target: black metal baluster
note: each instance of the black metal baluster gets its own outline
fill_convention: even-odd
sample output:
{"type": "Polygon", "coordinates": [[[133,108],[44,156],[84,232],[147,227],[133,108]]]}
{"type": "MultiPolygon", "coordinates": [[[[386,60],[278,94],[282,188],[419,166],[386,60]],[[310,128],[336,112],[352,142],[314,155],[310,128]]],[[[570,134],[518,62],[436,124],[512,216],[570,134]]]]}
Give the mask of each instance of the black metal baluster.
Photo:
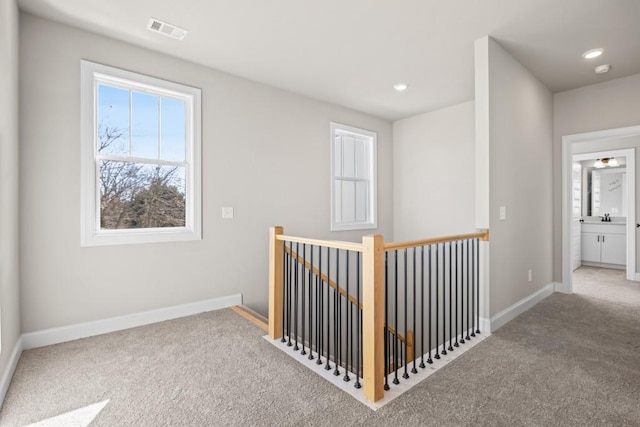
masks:
{"type": "Polygon", "coordinates": [[[305,297],[306,275],[306,245],[307,244],[303,243],[303,251],[301,269],[302,274],[301,277],[301,292],[302,300],[301,309],[302,313],[301,320],[301,327],[302,331],[301,338],[302,346],[301,355],[306,355],[305,346],[305,318],[306,304],[305,297]]]}
{"type": "Polygon", "coordinates": [[[459,266],[458,245],[458,241],[455,242],[455,247],[454,251],[455,255],[455,288],[454,286],[455,291],[454,308],[455,306],[454,324],[455,338],[455,342],[454,347],[459,347],[458,337],[459,333],[458,326],[458,314],[459,310],[458,309],[459,304],[458,303],[459,300],[458,296],[459,280],[459,266]]]}
{"type": "Polygon", "coordinates": [[[384,384],[383,389],[387,391],[391,388],[390,387],[388,381],[388,377],[390,374],[391,365],[390,367],[390,356],[391,352],[390,345],[390,341],[388,328],[385,325],[384,336],[384,344],[385,350],[384,348],[385,356],[384,362],[385,366],[384,384]]]}
{"type": "Polygon", "coordinates": [[[340,280],[339,255],[339,249],[336,249],[336,280],[335,299],[335,303],[336,307],[334,312],[335,314],[335,322],[336,324],[334,338],[334,363],[335,369],[333,373],[337,377],[340,373],[339,368],[341,359],[340,355],[341,347],[341,341],[340,337],[341,333],[340,310],[341,306],[340,301],[340,294],[339,292],[340,288],[339,284],[340,280]]]}
{"type": "Polygon", "coordinates": [[[416,327],[416,274],[416,247],[413,248],[413,342],[412,344],[413,354],[406,353],[413,359],[413,366],[411,371],[414,375],[417,373],[415,351],[417,346],[416,345],[417,332],[416,327]]]}
{"type": "Polygon", "coordinates": [[[286,242],[283,242],[283,269],[282,273],[283,281],[282,304],[282,309],[283,313],[282,318],[282,334],[281,341],[282,343],[286,342],[285,335],[286,327],[285,329],[286,321],[286,283],[287,265],[287,261],[286,242]]]}
{"type": "Polygon", "coordinates": [[[405,357],[403,360],[401,352],[401,360],[404,361],[404,372],[402,376],[405,379],[409,378],[408,371],[408,364],[406,358],[408,355],[408,276],[408,270],[407,266],[408,262],[408,253],[406,247],[404,250],[404,332],[405,330],[404,343],[405,357]]]}
{"type": "Polygon", "coordinates": [[[442,348],[441,355],[447,355],[446,340],[446,335],[447,303],[446,299],[447,269],[447,243],[443,241],[442,248],[442,312],[442,348]]]}
{"type": "Polygon", "coordinates": [[[432,257],[431,250],[432,246],[429,244],[428,251],[428,326],[428,352],[429,352],[427,361],[428,365],[434,363],[431,357],[432,345],[432,293],[431,289],[432,281],[432,257]]]}
{"type": "Polygon", "coordinates": [[[390,373],[389,341],[388,330],[388,306],[389,302],[388,293],[388,252],[385,251],[384,257],[385,263],[385,281],[384,296],[385,294],[384,303],[384,351],[385,349],[384,360],[385,371],[384,380],[384,390],[389,390],[388,377],[390,373]]]}
{"type": "Polygon", "coordinates": [[[481,333],[479,326],[479,291],[480,293],[479,284],[479,274],[480,270],[479,257],[479,239],[476,239],[476,269],[475,274],[476,296],[476,333],[479,334],[481,333]]]}
{"type": "Polygon", "coordinates": [[[466,334],[465,338],[468,342],[471,339],[469,335],[470,309],[470,271],[470,249],[469,247],[470,241],[468,238],[467,243],[467,290],[466,295],[467,309],[467,313],[466,334]]]}
{"type": "MultiPolygon", "coordinates": [[[[424,291],[424,246],[421,246],[421,253],[420,257],[421,261],[421,272],[420,270],[421,277],[420,281],[421,285],[421,296],[420,301],[421,307],[420,311],[421,315],[421,320],[420,324],[421,328],[421,351],[420,349],[421,361],[419,367],[424,368],[426,367],[424,359],[424,344],[425,340],[424,333],[425,329],[424,318],[424,300],[425,296],[424,291]]],[[[414,332],[414,337],[418,335],[414,332]]]]}
{"type": "Polygon", "coordinates": [[[460,244],[460,254],[461,268],[460,291],[460,309],[461,313],[460,326],[460,343],[463,344],[465,343],[464,336],[464,318],[465,308],[464,303],[465,297],[464,293],[465,285],[465,242],[463,239],[460,244]]]}
{"type": "Polygon", "coordinates": [[[397,340],[398,334],[398,272],[398,252],[396,249],[394,252],[394,279],[393,283],[394,289],[394,325],[395,339],[393,340],[394,346],[393,350],[394,356],[394,373],[395,371],[393,382],[395,385],[399,384],[398,373],[398,344],[397,340]]]}
{"type": "Polygon", "coordinates": [[[331,345],[331,332],[330,311],[331,306],[330,297],[330,288],[331,290],[330,281],[331,283],[330,274],[330,259],[331,261],[330,253],[330,249],[331,248],[327,247],[327,292],[326,296],[327,306],[327,344],[326,361],[325,370],[331,370],[330,362],[331,352],[330,353],[331,345]]]}
{"type": "Polygon", "coordinates": [[[324,302],[323,293],[324,283],[322,279],[322,245],[317,248],[319,253],[318,258],[318,276],[317,280],[318,286],[319,321],[318,334],[318,358],[316,361],[317,366],[322,364],[322,356],[324,345],[324,302]]]}
{"type": "MultiPolygon", "coordinates": [[[[350,251],[346,249],[346,258],[345,262],[346,276],[345,280],[346,294],[345,303],[347,320],[346,318],[346,341],[345,368],[345,374],[343,380],[346,382],[350,381],[349,372],[349,358],[351,342],[349,338],[349,334],[351,326],[350,314],[351,310],[351,304],[349,300],[349,277],[350,273],[349,268],[349,261],[350,251]]],[[[353,352],[351,352],[351,369],[353,369],[353,365],[352,360],[353,356],[353,352]]]]}
{"type": "Polygon", "coordinates": [[[291,294],[292,290],[291,288],[292,284],[293,264],[292,265],[293,259],[293,242],[290,242],[290,255],[288,258],[288,277],[287,308],[287,331],[288,339],[287,346],[292,346],[291,337],[291,294]]]}
{"type": "Polygon", "coordinates": [[[472,255],[471,259],[472,265],[472,277],[471,292],[472,296],[471,301],[471,336],[474,337],[476,336],[475,331],[475,324],[474,326],[475,318],[475,302],[476,298],[475,289],[475,270],[476,266],[475,261],[475,240],[472,240],[472,255]]]}
{"type": "Polygon", "coordinates": [[[356,313],[357,317],[356,322],[356,352],[357,350],[356,359],[356,380],[354,386],[357,389],[361,388],[361,384],[359,380],[361,375],[360,371],[361,367],[360,359],[361,355],[360,344],[361,346],[361,336],[360,329],[361,325],[360,318],[360,259],[361,253],[356,251],[356,298],[357,302],[356,307],[356,313]]]}
{"type": "Polygon", "coordinates": [[[465,260],[465,240],[462,240],[460,246],[461,275],[460,286],[460,310],[461,314],[460,327],[461,330],[460,335],[460,343],[463,344],[465,343],[464,336],[464,326],[465,316],[464,318],[465,310],[464,302],[465,300],[465,291],[464,293],[465,285],[465,273],[466,269],[465,260]]]}
{"type": "Polygon", "coordinates": [[[439,322],[439,285],[440,282],[439,277],[439,262],[440,244],[436,244],[436,253],[435,272],[436,276],[435,289],[435,316],[436,348],[435,359],[440,359],[439,348],[439,322]]]}
{"type": "Polygon", "coordinates": [[[313,278],[314,258],[314,246],[310,244],[310,263],[308,277],[308,287],[309,309],[309,323],[308,327],[309,331],[309,354],[308,359],[310,360],[314,359],[312,346],[313,344],[313,334],[314,330],[313,319],[313,303],[312,282],[313,278]]]}
{"type": "Polygon", "coordinates": [[[298,291],[299,267],[299,258],[300,254],[299,247],[299,241],[296,244],[296,254],[294,268],[295,279],[294,280],[294,326],[295,344],[293,350],[295,351],[299,351],[298,340],[299,333],[298,324],[298,309],[299,305],[298,300],[298,291]]]}
{"type": "Polygon", "coordinates": [[[453,328],[452,321],[452,296],[453,298],[452,290],[452,286],[453,278],[452,271],[453,261],[452,252],[453,242],[449,242],[449,302],[449,341],[448,350],[453,352],[453,339],[452,335],[453,331],[452,326],[453,328]]]}
{"type": "Polygon", "coordinates": [[[358,377],[363,378],[362,356],[363,354],[363,342],[362,338],[363,334],[362,328],[363,330],[363,324],[362,317],[363,313],[361,309],[358,312],[359,315],[360,325],[359,335],[360,333],[359,350],[359,355],[360,373],[358,377]]]}
{"type": "Polygon", "coordinates": [[[447,277],[446,268],[447,252],[446,241],[443,245],[443,254],[442,258],[443,266],[442,264],[443,269],[442,274],[443,274],[442,289],[442,310],[443,314],[442,319],[442,343],[443,345],[441,353],[443,355],[447,355],[446,342],[446,318],[447,320],[446,311],[447,306],[446,303],[446,287],[447,277]]]}

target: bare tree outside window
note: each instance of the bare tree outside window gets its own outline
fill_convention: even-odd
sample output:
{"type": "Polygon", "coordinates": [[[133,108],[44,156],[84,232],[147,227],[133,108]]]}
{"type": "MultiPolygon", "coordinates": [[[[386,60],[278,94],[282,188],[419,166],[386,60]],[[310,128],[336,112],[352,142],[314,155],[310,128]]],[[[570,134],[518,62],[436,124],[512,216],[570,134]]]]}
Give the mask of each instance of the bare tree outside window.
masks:
{"type": "Polygon", "coordinates": [[[145,94],[129,93],[124,90],[101,85],[100,92],[108,103],[103,103],[99,112],[101,121],[98,127],[97,149],[98,173],[100,196],[100,229],[119,229],[185,227],[186,209],[185,167],[173,164],[171,160],[163,160],[161,156],[177,158],[183,157],[184,137],[180,132],[180,125],[184,126],[184,117],[179,117],[184,112],[177,108],[175,101],[145,94]],[[160,113],[165,122],[172,124],[174,128],[164,127],[159,131],[160,113]],[[126,114],[128,123],[124,124],[122,119],[126,114]],[[169,117],[172,113],[178,117],[169,117]]]}

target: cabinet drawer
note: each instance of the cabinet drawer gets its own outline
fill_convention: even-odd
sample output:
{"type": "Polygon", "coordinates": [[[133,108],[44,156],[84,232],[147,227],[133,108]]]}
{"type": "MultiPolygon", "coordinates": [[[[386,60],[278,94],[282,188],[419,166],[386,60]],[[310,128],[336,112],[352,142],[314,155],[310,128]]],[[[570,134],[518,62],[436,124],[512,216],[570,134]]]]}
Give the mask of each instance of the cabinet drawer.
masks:
{"type": "Polygon", "coordinates": [[[614,234],[626,234],[626,224],[614,223],[593,224],[589,223],[583,223],[580,230],[584,233],[614,234]]]}

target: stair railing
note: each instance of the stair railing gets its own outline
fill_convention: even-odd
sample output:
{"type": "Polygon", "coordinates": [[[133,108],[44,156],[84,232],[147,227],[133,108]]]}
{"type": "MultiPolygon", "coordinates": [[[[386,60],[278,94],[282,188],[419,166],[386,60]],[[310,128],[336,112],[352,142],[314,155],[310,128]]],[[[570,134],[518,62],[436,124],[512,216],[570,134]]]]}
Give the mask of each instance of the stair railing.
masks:
{"type": "Polygon", "coordinates": [[[404,370],[402,378],[409,378],[409,367],[412,362],[411,374],[417,374],[416,361],[423,368],[462,343],[479,333],[479,240],[488,240],[488,231],[464,235],[402,243],[384,244],[383,236],[364,236],[361,243],[316,240],[284,235],[282,227],[272,227],[270,231],[269,302],[269,337],[281,341],[338,376],[344,374],[343,381],[350,381],[354,376],[354,388],[362,387],[365,398],[374,402],[381,399],[392,384],[399,384],[399,371],[404,370]],[[419,347],[420,358],[414,355],[419,347]]]}

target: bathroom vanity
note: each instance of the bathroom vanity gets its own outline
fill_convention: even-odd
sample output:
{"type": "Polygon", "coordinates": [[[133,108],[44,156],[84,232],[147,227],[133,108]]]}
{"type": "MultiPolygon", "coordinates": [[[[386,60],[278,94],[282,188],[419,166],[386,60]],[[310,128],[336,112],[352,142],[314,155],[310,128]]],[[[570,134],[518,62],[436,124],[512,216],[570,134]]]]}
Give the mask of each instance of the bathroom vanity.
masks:
{"type": "Polygon", "coordinates": [[[607,222],[585,221],[581,224],[581,256],[583,265],[613,268],[624,269],[626,265],[626,222],[607,222]]]}

